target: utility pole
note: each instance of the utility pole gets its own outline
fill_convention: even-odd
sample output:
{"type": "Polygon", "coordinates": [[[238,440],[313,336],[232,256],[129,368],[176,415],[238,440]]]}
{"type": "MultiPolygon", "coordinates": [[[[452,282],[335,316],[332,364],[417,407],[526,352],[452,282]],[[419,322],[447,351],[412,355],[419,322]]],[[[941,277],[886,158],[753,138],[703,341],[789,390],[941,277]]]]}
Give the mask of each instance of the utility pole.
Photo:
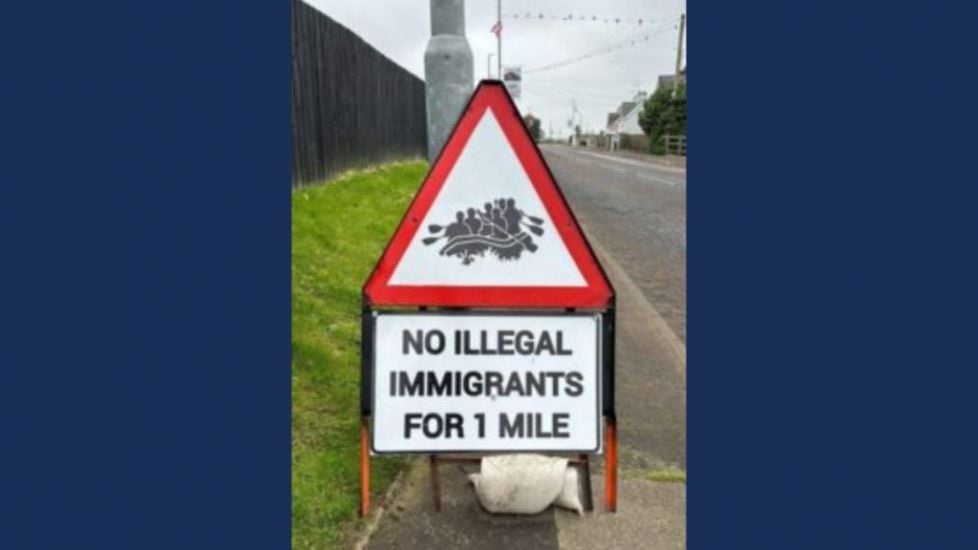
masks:
{"type": "Polygon", "coordinates": [[[678,88],[680,75],[683,51],[684,32],[686,19],[686,14],[681,14],[679,30],[676,65],[673,90],[672,96],[675,97],[678,88]]]}
{"type": "Polygon", "coordinates": [[[431,163],[438,157],[449,133],[460,116],[472,92],[474,74],[472,52],[465,37],[464,0],[430,0],[431,20],[431,36],[425,52],[425,75],[428,159],[431,163]]]}
{"type": "Polygon", "coordinates": [[[493,57],[495,54],[493,53],[489,53],[487,57],[487,79],[491,79],[492,77],[491,65],[491,61],[493,57]]]}
{"type": "Polygon", "coordinates": [[[503,78],[502,72],[501,43],[502,26],[501,19],[501,0],[497,0],[497,23],[500,27],[497,36],[497,76],[501,81],[503,78]]]}
{"type": "Polygon", "coordinates": [[[572,98],[571,101],[571,116],[569,122],[569,127],[571,127],[571,132],[573,137],[573,145],[578,146],[580,135],[583,131],[583,118],[581,113],[577,107],[576,99],[572,98]]]}

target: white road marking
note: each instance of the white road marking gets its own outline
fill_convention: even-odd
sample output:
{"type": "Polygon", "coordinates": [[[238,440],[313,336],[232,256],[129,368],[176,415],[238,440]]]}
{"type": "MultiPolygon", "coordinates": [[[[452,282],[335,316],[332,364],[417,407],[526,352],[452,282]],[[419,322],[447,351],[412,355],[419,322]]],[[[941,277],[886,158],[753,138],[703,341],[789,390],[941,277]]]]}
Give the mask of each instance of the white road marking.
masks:
{"type": "Polygon", "coordinates": [[[636,173],[640,178],[644,179],[663,183],[671,186],[675,186],[678,182],[658,178],[641,173],[636,173]]]}
{"type": "MultiPolygon", "coordinates": [[[[609,161],[618,162],[650,170],[660,170],[678,175],[685,174],[685,170],[656,165],[652,166],[650,163],[587,151],[574,149],[573,153],[591,156],[604,161],[609,161]]],[[[683,182],[661,178],[649,175],[643,172],[632,170],[627,170],[619,166],[615,166],[611,164],[603,164],[607,167],[620,173],[630,173],[648,181],[652,181],[673,186],[683,182]]],[[[560,148],[547,148],[546,150],[568,157],[573,158],[574,156],[571,151],[560,148]]]]}
{"type": "MultiPolygon", "coordinates": [[[[623,157],[578,149],[573,149],[577,153],[587,155],[607,160],[619,162],[630,165],[672,173],[678,175],[683,175],[687,172],[684,168],[680,168],[651,163],[623,157]]],[[[547,149],[551,151],[556,149],[547,149]]]]}

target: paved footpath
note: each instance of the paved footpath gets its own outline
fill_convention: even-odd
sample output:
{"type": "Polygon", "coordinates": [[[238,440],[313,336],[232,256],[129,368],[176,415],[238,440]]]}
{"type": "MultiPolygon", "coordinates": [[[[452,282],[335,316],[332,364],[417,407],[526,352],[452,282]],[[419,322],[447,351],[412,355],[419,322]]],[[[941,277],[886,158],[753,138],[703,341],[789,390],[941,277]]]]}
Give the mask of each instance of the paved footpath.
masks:
{"type": "Polygon", "coordinates": [[[618,293],[617,377],[616,382],[620,453],[619,502],[616,515],[603,512],[603,473],[600,459],[592,476],[595,511],[580,518],[572,512],[551,509],[536,516],[497,516],[482,511],[464,474],[477,466],[441,465],[442,511],[433,510],[428,462],[420,459],[404,472],[382,513],[356,545],[374,549],[482,548],[527,549],[649,548],[660,549],[685,548],[685,481],[652,481],[666,477],[686,476],[685,433],[686,358],[685,343],[685,170],[662,166],[635,158],[549,145],[543,149],[558,182],[577,215],[618,293]]]}

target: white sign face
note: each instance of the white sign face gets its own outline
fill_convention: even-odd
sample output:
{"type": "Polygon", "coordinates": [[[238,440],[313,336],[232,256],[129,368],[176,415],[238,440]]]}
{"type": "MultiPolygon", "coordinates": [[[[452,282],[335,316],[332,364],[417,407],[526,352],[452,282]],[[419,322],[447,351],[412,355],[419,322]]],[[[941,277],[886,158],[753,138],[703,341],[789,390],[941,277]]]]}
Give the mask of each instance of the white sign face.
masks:
{"type": "Polygon", "coordinates": [[[372,448],[376,452],[470,452],[567,451],[594,452],[600,449],[600,315],[386,314],[376,314],[374,331],[373,430],[372,448]]]}
{"type": "Polygon", "coordinates": [[[522,75],[522,70],[521,66],[503,67],[503,82],[511,96],[516,99],[520,98],[521,93],[522,75]]]}
{"type": "Polygon", "coordinates": [[[509,216],[507,209],[521,213],[512,224],[520,227],[507,229],[513,232],[527,230],[525,225],[533,225],[535,233],[525,233],[524,238],[531,250],[517,250],[518,256],[502,259],[489,255],[471,262],[445,250],[446,244],[443,240],[428,244],[434,237],[420,230],[405,252],[390,280],[392,286],[442,286],[586,287],[586,282],[491,109],[487,109],[422,222],[422,228],[447,226],[447,234],[455,223],[465,230],[465,222],[474,221],[485,229],[496,228],[491,223],[494,218],[504,227],[509,216]],[[499,213],[496,201],[503,199],[503,212],[499,213]],[[529,222],[530,217],[541,220],[539,224],[529,222]]]}

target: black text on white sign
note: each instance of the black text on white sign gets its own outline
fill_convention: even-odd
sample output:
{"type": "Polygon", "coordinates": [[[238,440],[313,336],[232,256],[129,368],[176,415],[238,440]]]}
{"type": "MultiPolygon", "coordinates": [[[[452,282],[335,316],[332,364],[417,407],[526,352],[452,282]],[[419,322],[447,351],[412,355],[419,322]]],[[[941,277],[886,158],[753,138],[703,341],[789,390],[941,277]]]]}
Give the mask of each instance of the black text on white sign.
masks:
{"type": "Polygon", "coordinates": [[[596,451],[599,447],[599,315],[523,315],[377,314],[375,319],[373,448],[375,452],[435,452],[596,451]]]}

